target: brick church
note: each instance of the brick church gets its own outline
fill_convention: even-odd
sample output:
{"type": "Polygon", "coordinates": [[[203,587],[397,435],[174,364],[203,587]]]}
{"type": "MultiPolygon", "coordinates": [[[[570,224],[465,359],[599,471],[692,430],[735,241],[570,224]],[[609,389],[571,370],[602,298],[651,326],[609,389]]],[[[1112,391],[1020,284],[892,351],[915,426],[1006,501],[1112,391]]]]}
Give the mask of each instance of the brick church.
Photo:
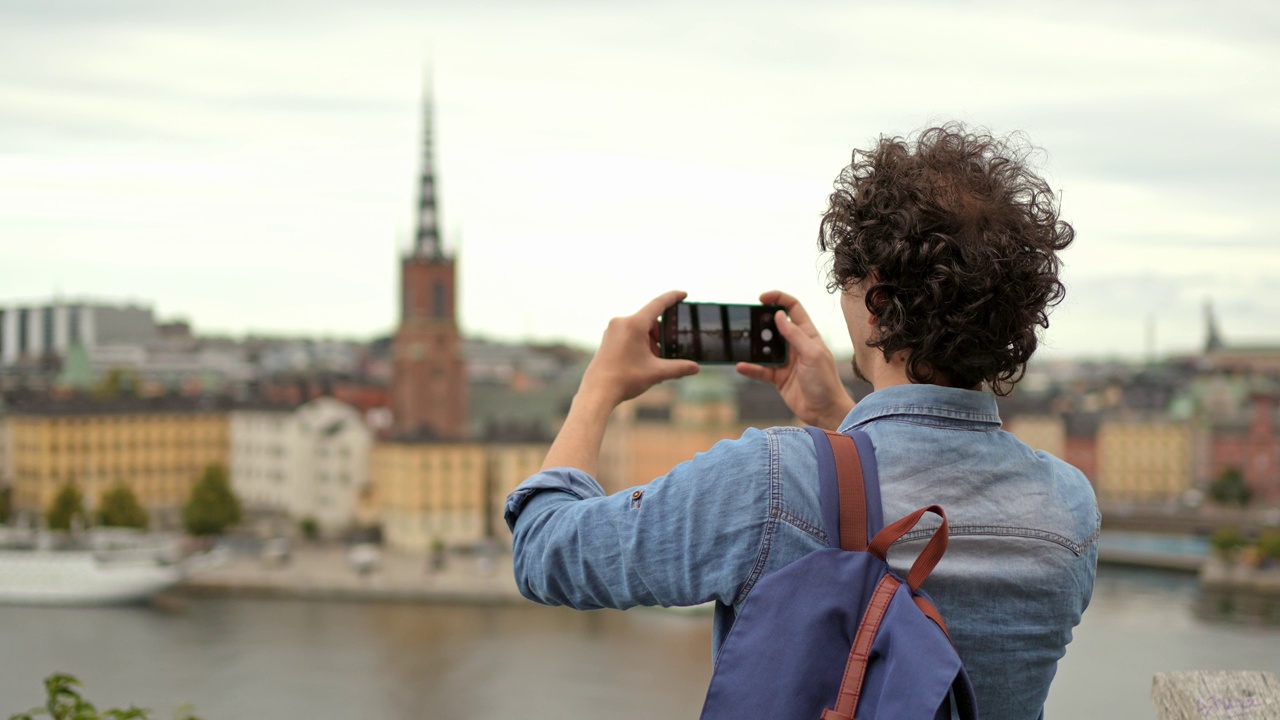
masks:
{"type": "Polygon", "coordinates": [[[435,173],[433,163],[432,98],[429,90],[424,97],[424,134],[418,200],[417,230],[413,248],[401,259],[401,314],[393,345],[392,409],[394,436],[408,440],[464,440],[468,432],[468,385],[456,314],[456,259],[445,252],[442,241],[435,189],[435,173]]]}

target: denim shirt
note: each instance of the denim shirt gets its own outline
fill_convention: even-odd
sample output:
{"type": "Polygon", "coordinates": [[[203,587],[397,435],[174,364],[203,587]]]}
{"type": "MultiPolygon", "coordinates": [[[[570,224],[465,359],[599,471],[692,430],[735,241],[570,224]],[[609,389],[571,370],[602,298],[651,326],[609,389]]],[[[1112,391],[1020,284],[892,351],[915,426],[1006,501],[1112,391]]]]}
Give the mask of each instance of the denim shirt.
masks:
{"type": "MultiPolygon", "coordinates": [[[[875,447],[886,524],[930,503],[944,507],[952,536],[947,552],[923,586],[935,601],[973,682],[983,720],[1040,718],[1055,669],[1092,594],[1100,519],[1092,487],[1080,471],[1047,453],[1034,451],[1001,428],[994,397],[985,392],[916,384],[888,387],[869,394],[850,413],[839,428],[865,430],[875,447]]],[[[649,483],[609,496],[589,474],[567,467],[548,469],[527,479],[507,497],[505,518],[513,533],[514,572],[521,594],[539,602],[582,609],[692,605],[711,601],[740,608],[760,578],[828,543],[819,506],[816,453],[810,436],[799,427],[749,429],[739,439],[722,441],[649,483]]],[[[936,526],[937,518],[930,515],[890,549],[890,564],[904,574],[936,526]]],[[[716,653],[728,630],[733,613],[718,613],[713,642],[716,653]]]]}

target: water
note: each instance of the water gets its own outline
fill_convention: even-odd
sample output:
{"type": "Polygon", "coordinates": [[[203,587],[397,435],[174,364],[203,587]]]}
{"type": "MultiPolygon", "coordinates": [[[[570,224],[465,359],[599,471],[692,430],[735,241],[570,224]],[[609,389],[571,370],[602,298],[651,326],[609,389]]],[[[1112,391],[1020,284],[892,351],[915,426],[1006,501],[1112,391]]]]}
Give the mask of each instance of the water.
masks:
{"type": "MultiPolygon", "coordinates": [[[[43,701],[42,678],[54,670],[72,673],[84,682],[85,695],[102,707],[141,705],[166,718],[179,705],[189,701],[205,720],[244,718],[434,718],[460,720],[501,717],[541,718],[696,718],[710,673],[710,617],[651,610],[579,612],[538,606],[484,607],[199,599],[177,613],[143,607],[87,609],[0,607],[0,719],[43,701]]],[[[1226,668],[1280,671],[1280,630],[1208,623],[1194,617],[1195,579],[1188,576],[1102,568],[1093,605],[1059,669],[1047,710],[1049,718],[1154,718],[1149,698],[1152,674],[1164,670],[1226,668]]]]}

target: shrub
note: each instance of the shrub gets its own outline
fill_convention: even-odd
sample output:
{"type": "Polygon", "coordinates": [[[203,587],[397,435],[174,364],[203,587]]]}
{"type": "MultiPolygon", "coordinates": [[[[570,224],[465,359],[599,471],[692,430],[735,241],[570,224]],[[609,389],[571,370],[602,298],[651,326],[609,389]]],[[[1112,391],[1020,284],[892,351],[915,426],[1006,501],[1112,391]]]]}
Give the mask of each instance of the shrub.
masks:
{"type": "Polygon", "coordinates": [[[1226,505],[1237,505],[1244,506],[1248,504],[1251,498],[1251,491],[1247,484],[1243,475],[1238,468],[1228,467],[1211,483],[1209,490],[1210,497],[1216,502],[1226,505]]]}
{"type": "MultiPolygon", "coordinates": [[[[152,720],[151,711],[131,706],[128,710],[110,709],[99,712],[93,704],[83,698],[75,688],[81,683],[76,677],[66,674],[56,673],[44,679],[47,697],[46,705],[42,708],[35,708],[25,713],[21,713],[10,716],[9,720],[33,720],[37,717],[46,715],[55,720],[152,720]]],[[[181,707],[174,714],[175,720],[201,720],[191,712],[190,707],[181,707]]]]}
{"type": "Polygon", "coordinates": [[[299,529],[303,536],[309,540],[315,540],[319,535],[320,529],[318,521],[312,517],[304,517],[299,524],[299,529]]]}
{"type": "Polygon", "coordinates": [[[1280,561],[1280,528],[1269,528],[1261,532],[1257,541],[1257,547],[1262,560],[1280,561]]]}
{"type": "Polygon", "coordinates": [[[1217,529],[1210,538],[1210,546],[1221,555],[1225,556],[1246,546],[1247,542],[1238,527],[1231,525],[1225,525],[1217,529]]]}

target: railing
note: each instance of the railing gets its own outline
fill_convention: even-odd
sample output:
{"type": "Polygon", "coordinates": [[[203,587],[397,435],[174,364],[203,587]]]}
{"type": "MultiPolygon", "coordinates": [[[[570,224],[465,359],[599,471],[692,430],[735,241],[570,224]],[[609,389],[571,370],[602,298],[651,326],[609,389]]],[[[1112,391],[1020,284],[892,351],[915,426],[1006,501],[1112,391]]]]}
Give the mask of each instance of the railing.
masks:
{"type": "Polygon", "coordinates": [[[1152,697],[1158,720],[1274,720],[1280,717],[1280,682],[1274,673],[1246,671],[1191,671],[1156,674],[1153,681],[1152,697]]]}

